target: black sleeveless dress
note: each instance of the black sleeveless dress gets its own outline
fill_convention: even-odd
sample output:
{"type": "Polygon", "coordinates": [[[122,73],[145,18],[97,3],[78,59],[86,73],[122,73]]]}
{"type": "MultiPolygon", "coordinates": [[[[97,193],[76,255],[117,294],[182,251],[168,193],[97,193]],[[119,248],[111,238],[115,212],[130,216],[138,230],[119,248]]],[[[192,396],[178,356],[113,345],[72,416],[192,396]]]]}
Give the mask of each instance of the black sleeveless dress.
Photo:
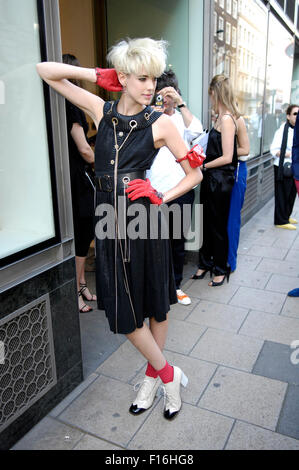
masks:
{"type": "MultiPolygon", "coordinates": [[[[149,169],[158,151],[154,146],[152,131],[152,124],[162,115],[147,106],[143,111],[133,116],[122,116],[117,111],[117,102],[104,104],[104,114],[99,126],[95,149],[95,169],[97,180],[102,182],[97,186],[96,197],[96,276],[97,296],[100,308],[104,309],[109,322],[110,329],[115,333],[127,334],[143,326],[144,318],[153,317],[159,322],[165,320],[171,304],[177,303],[169,238],[164,240],[159,230],[154,233],[159,236],[151,237],[152,211],[157,215],[154,224],[164,225],[163,214],[158,207],[151,204],[148,198],[140,198],[135,201],[128,200],[121,177],[130,173],[149,169]],[[112,222],[113,227],[115,220],[115,198],[117,194],[117,229],[110,238],[103,235],[103,229],[112,222]],[[117,145],[121,147],[118,157],[117,178],[117,190],[115,195],[115,166],[117,158],[115,146],[115,136],[117,140],[117,145]],[[103,187],[103,181],[109,181],[108,186],[103,187]],[[134,231],[140,235],[135,238],[134,231]],[[133,122],[134,129],[130,130],[133,122]]],[[[145,180],[145,172],[141,177],[145,180]]]]}
{"type": "MultiPolygon", "coordinates": [[[[216,275],[223,275],[227,273],[230,267],[227,265],[228,251],[228,240],[227,227],[229,212],[231,195],[234,183],[234,171],[238,164],[237,145],[237,137],[235,134],[234,143],[234,149],[232,163],[215,168],[206,169],[201,185],[200,194],[200,202],[203,208],[203,243],[199,253],[198,269],[209,270],[216,275]]],[[[210,162],[223,155],[221,136],[221,132],[213,128],[209,134],[205,163],[210,162]]]]}

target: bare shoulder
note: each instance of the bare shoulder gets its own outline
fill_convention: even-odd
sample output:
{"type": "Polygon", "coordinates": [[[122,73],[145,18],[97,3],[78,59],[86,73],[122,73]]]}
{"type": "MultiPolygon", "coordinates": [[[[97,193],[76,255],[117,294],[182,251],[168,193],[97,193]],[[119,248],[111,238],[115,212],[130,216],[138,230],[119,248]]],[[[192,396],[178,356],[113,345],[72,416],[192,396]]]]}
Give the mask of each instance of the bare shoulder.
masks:
{"type": "Polygon", "coordinates": [[[168,137],[176,133],[177,130],[174,124],[168,115],[162,114],[153,124],[152,126],[153,138],[155,145],[156,148],[161,148],[159,147],[164,146],[166,141],[168,137]]]}
{"type": "Polygon", "coordinates": [[[221,131],[225,130],[234,129],[235,131],[237,123],[235,118],[233,115],[229,114],[224,114],[221,119],[221,131]]]}

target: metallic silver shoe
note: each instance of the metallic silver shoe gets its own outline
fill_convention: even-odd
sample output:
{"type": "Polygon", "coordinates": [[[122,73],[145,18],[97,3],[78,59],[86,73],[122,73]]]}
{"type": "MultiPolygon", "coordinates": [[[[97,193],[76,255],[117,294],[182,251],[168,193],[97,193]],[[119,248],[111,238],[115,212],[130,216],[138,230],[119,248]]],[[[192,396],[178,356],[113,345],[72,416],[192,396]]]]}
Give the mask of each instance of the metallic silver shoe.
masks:
{"type": "Polygon", "coordinates": [[[160,385],[160,379],[158,376],[156,379],[151,377],[145,376],[145,377],[140,387],[135,400],[134,401],[129,410],[131,414],[137,415],[142,413],[151,407],[153,403],[158,389],[160,385]]]}
{"type": "Polygon", "coordinates": [[[188,379],[179,367],[173,366],[174,374],[173,381],[165,384],[163,384],[164,392],[165,396],[164,417],[169,420],[173,419],[177,415],[180,410],[182,405],[180,393],[180,385],[187,387],[188,379]]]}

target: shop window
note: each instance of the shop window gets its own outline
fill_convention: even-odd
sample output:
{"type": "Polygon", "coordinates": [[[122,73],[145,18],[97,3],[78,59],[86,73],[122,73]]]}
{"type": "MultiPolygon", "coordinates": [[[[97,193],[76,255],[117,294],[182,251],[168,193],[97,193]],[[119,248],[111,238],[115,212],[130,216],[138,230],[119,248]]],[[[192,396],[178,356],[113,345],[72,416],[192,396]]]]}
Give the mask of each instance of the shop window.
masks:
{"type": "Polygon", "coordinates": [[[214,74],[220,70],[225,71],[229,71],[230,76],[233,81],[236,96],[240,110],[245,120],[250,141],[250,156],[253,157],[261,154],[261,127],[263,103],[265,79],[267,34],[268,14],[267,8],[260,2],[253,0],[240,1],[240,0],[236,5],[232,1],[232,15],[229,17],[231,28],[226,28],[226,38],[227,42],[220,44],[219,37],[214,39],[216,47],[217,58],[213,73],[214,74]],[[234,20],[234,9],[239,6],[239,14],[234,20]],[[222,48],[222,55],[217,53],[222,48]],[[231,38],[228,42],[228,34],[231,38]],[[255,19],[254,23],[252,20],[253,16],[255,19]],[[256,43],[258,47],[254,46],[256,43]]]}
{"type": "Polygon", "coordinates": [[[0,0],[0,42],[2,46],[0,50],[0,120],[1,137],[0,186],[0,267],[8,264],[58,241],[57,215],[53,182],[53,157],[49,111],[48,96],[36,71],[36,63],[45,60],[40,47],[40,35],[44,34],[42,23],[42,11],[36,9],[38,3],[40,9],[41,2],[30,0],[23,2],[16,0],[0,0]]]}
{"type": "Polygon", "coordinates": [[[287,16],[291,19],[292,22],[294,22],[295,10],[295,1],[293,0],[287,0],[286,3],[286,12],[287,16]]]}
{"type": "Polygon", "coordinates": [[[285,112],[290,100],[293,65],[294,41],[291,35],[276,18],[270,13],[269,24],[268,57],[266,80],[266,87],[264,107],[263,134],[264,138],[263,143],[263,152],[268,152],[277,128],[286,118],[285,112]]]}

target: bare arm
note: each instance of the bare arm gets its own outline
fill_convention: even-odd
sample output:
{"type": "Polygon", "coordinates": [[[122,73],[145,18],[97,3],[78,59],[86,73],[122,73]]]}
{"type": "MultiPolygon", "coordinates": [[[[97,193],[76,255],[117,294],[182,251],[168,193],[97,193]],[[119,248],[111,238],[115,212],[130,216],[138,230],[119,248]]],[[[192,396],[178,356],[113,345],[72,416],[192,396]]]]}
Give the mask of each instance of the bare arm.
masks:
{"type": "Polygon", "coordinates": [[[238,157],[241,156],[245,156],[249,155],[250,149],[249,140],[245,123],[244,118],[240,117],[237,122],[238,126],[238,130],[237,134],[238,140],[238,146],[237,151],[238,157]]]}
{"type": "Polygon", "coordinates": [[[68,79],[76,79],[88,81],[92,83],[96,83],[96,74],[94,69],[79,67],[61,63],[51,62],[43,62],[37,64],[37,72],[45,82],[49,84],[52,88],[63,96],[68,100],[88,114],[93,120],[97,129],[103,114],[103,109],[104,101],[99,97],[71,83],[68,79]]]}
{"type": "Polygon", "coordinates": [[[210,162],[208,162],[205,166],[207,169],[220,167],[224,165],[232,163],[234,148],[235,124],[230,116],[223,116],[221,123],[221,135],[222,147],[223,155],[210,162]]]}
{"type": "Polygon", "coordinates": [[[71,135],[77,147],[80,154],[84,159],[86,162],[90,163],[94,163],[95,159],[94,157],[94,153],[92,149],[88,143],[85,136],[83,128],[77,123],[74,123],[71,130],[71,135]]]}
{"type": "MultiPolygon", "coordinates": [[[[181,137],[176,127],[168,117],[163,114],[153,125],[153,135],[156,149],[165,145],[167,146],[176,159],[184,157],[188,151],[188,149],[185,143],[181,137]]],[[[186,175],[176,186],[168,191],[164,195],[163,202],[168,202],[184,194],[189,191],[195,186],[201,182],[203,177],[200,169],[198,168],[193,169],[187,160],[185,160],[180,163],[186,175]]]]}

